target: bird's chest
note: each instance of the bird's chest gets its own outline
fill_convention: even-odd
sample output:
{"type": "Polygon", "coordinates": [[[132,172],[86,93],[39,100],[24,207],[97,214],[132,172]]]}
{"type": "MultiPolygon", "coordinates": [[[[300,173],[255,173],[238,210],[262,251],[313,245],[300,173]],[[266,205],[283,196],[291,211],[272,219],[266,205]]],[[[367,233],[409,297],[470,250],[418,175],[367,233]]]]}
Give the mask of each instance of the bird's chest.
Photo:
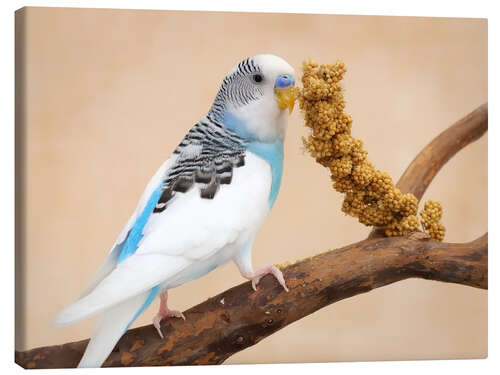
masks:
{"type": "Polygon", "coordinates": [[[240,232],[242,237],[246,237],[249,232],[253,235],[260,226],[269,213],[272,206],[270,198],[273,192],[273,169],[270,163],[260,156],[251,151],[247,151],[245,157],[245,165],[234,169],[232,182],[228,185],[221,185],[220,190],[214,199],[214,205],[218,207],[226,207],[220,211],[228,214],[227,219],[234,221],[240,232]]]}

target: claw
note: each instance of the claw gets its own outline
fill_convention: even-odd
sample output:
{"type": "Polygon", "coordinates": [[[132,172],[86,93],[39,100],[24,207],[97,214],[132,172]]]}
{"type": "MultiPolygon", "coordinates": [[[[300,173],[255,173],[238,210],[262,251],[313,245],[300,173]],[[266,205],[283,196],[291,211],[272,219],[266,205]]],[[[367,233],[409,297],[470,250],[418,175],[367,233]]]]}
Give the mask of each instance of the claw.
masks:
{"type": "Polygon", "coordinates": [[[153,324],[157,331],[161,339],[164,339],[164,337],[161,330],[160,325],[160,323],[162,319],[160,315],[158,314],[154,317],[153,322],[153,324]]]}
{"type": "Polygon", "coordinates": [[[169,291],[165,290],[160,293],[160,308],[153,320],[153,324],[155,328],[156,328],[161,339],[165,338],[164,337],[161,330],[160,324],[163,319],[171,317],[186,319],[183,313],[177,310],[169,310],[167,304],[168,292],[169,291]]]}
{"type": "Polygon", "coordinates": [[[182,318],[185,322],[186,319],[183,313],[179,311],[175,310],[176,311],[172,310],[169,310],[169,312],[173,315],[168,315],[170,316],[178,318],[182,318]]]}
{"type": "Polygon", "coordinates": [[[276,266],[272,265],[267,265],[260,268],[254,272],[253,276],[248,278],[252,281],[252,287],[256,292],[257,288],[256,287],[262,277],[268,274],[272,274],[276,278],[279,283],[284,289],[287,293],[289,290],[284,279],[282,272],[276,266]]]}

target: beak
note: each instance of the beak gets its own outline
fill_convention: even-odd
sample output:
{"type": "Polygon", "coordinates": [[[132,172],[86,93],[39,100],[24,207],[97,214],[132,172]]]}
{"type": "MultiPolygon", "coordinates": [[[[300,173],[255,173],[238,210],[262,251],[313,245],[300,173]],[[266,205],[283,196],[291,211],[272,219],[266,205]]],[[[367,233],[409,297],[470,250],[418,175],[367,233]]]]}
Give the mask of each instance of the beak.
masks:
{"type": "Polygon", "coordinates": [[[274,90],[275,96],[278,106],[281,110],[288,108],[290,115],[293,110],[296,97],[296,90],[294,86],[291,86],[286,88],[275,88],[274,90]]]}

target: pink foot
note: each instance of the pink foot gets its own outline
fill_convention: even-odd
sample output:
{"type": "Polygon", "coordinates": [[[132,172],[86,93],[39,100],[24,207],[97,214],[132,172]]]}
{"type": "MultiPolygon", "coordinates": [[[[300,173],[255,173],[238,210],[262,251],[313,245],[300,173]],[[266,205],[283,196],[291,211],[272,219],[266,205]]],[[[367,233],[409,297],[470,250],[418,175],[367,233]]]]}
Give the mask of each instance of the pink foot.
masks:
{"type": "Polygon", "coordinates": [[[287,293],[289,290],[286,284],[282,273],[276,266],[272,265],[266,265],[259,268],[250,275],[246,276],[249,280],[253,281],[252,282],[252,287],[256,292],[257,288],[256,287],[262,277],[268,274],[272,274],[277,280],[287,293]]]}
{"type": "Polygon", "coordinates": [[[160,325],[161,321],[166,318],[172,317],[181,318],[186,321],[186,319],[183,313],[179,311],[175,310],[170,310],[167,305],[168,292],[169,291],[165,290],[160,293],[160,307],[158,312],[153,320],[153,325],[157,330],[162,340],[164,337],[161,330],[160,325]]]}

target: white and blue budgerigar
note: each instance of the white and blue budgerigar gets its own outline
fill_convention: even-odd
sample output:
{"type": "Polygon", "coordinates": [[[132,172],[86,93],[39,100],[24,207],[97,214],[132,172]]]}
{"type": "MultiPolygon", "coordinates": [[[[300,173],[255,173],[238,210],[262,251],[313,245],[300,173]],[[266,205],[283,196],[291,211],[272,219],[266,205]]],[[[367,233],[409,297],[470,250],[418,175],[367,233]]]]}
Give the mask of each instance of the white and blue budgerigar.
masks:
{"type": "Polygon", "coordinates": [[[232,260],[245,278],[251,280],[254,289],[263,275],[272,274],[288,292],[282,272],[272,264],[254,269],[251,262],[252,240],[275,202],[280,187],[283,167],[283,146],[288,116],[293,109],[295,98],[293,68],[281,58],[271,55],[258,55],[244,60],[235,66],[225,78],[207,115],[192,127],[170,157],[163,164],[149,182],[134,212],[116,241],[106,261],[97,271],[87,289],[79,299],[56,316],[53,324],[60,326],[73,323],[96,314],[101,315],[97,326],[78,367],[100,367],[120,338],[134,321],[156,297],[160,296],[160,309],[153,322],[161,337],[160,321],[168,317],[184,317],[182,313],[167,308],[167,291],[206,274],[218,266],[232,260]]]}

